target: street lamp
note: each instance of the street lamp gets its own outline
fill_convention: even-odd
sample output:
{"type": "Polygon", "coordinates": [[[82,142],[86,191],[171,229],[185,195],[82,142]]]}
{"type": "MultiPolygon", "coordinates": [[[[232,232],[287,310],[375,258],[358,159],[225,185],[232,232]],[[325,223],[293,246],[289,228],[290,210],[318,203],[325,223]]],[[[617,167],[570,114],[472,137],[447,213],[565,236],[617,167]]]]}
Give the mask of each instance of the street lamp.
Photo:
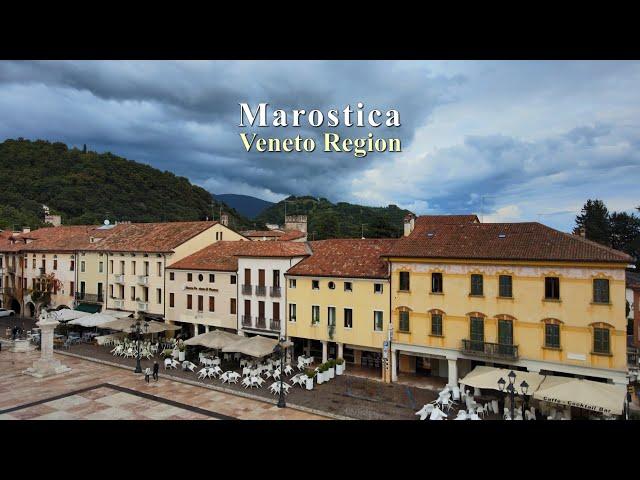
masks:
{"type": "Polygon", "coordinates": [[[283,345],[286,339],[284,338],[280,338],[279,341],[274,348],[274,353],[279,354],[280,358],[280,379],[279,398],[277,406],[279,408],[285,408],[286,404],[284,396],[283,381],[284,383],[284,364],[285,348],[283,345]]]}
{"type": "Polygon", "coordinates": [[[501,377],[497,382],[499,391],[509,395],[510,399],[510,410],[511,418],[514,419],[515,395],[522,395],[524,400],[523,407],[523,417],[524,415],[524,411],[527,407],[528,399],[528,383],[524,379],[520,385],[520,394],[516,389],[514,385],[517,376],[512,369],[508,375],[509,382],[508,386],[506,381],[501,377]]]}
{"type": "Polygon", "coordinates": [[[134,373],[142,373],[141,363],[140,362],[141,358],[140,341],[142,334],[148,332],[149,324],[146,320],[141,318],[139,313],[134,322],[131,326],[131,332],[136,338],[137,343],[136,366],[134,373]]]}

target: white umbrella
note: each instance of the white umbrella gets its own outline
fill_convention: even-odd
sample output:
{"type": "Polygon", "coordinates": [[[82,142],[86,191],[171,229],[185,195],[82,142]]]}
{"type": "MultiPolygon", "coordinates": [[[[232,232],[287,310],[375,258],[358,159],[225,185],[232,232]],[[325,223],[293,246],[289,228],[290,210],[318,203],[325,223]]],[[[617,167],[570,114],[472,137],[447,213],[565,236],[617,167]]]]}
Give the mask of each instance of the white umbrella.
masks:
{"type": "MultiPolygon", "coordinates": [[[[236,352],[258,358],[266,356],[274,352],[275,346],[279,343],[278,339],[269,338],[258,335],[256,336],[242,339],[223,348],[222,351],[226,353],[231,352],[236,352]]],[[[282,342],[285,348],[294,345],[290,342],[282,342]]]]}
{"type": "MultiPolygon", "coordinates": [[[[488,389],[499,390],[498,382],[501,377],[508,383],[510,370],[484,366],[477,366],[460,381],[460,384],[482,389],[488,389]]],[[[545,377],[537,373],[532,372],[514,371],[516,378],[514,386],[518,392],[522,381],[526,380],[529,392],[535,392],[545,377]]]]}
{"type": "Polygon", "coordinates": [[[221,330],[214,330],[193,337],[185,341],[184,344],[190,346],[202,346],[213,349],[219,350],[240,340],[246,340],[246,338],[238,335],[221,330]]]}
{"type": "Polygon", "coordinates": [[[108,309],[101,312],[101,313],[112,316],[112,317],[117,318],[127,318],[132,316],[134,314],[131,312],[116,310],[112,310],[108,309]]]}
{"type": "Polygon", "coordinates": [[[77,325],[85,327],[102,327],[103,324],[114,321],[115,317],[111,315],[103,313],[97,313],[75,319],[69,322],[70,325],[77,325]]]}
{"type": "MultiPolygon", "coordinates": [[[[99,328],[130,332],[133,323],[134,325],[135,319],[129,318],[125,318],[121,319],[112,319],[111,321],[103,323],[99,328]]],[[[180,327],[166,323],[154,321],[145,322],[148,323],[148,328],[145,333],[157,333],[170,330],[174,331],[180,329],[180,327]]]]}
{"type": "Polygon", "coordinates": [[[64,308],[56,311],[50,311],[49,313],[53,314],[55,319],[61,322],[65,322],[91,315],[90,313],[82,311],[69,309],[68,308],[64,308]]]}

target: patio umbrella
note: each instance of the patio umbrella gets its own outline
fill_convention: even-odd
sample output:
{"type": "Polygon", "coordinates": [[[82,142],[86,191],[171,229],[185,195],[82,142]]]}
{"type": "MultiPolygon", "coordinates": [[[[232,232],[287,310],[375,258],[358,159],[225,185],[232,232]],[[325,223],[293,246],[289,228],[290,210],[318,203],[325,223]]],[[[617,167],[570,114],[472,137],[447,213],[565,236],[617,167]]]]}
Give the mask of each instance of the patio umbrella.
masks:
{"type": "Polygon", "coordinates": [[[622,415],[626,394],[626,388],[621,385],[616,385],[574,378],[554,376],[547,376],[538,390],[534,392],[533,398],[552,403],[577,407],[606,414],[622,415]]]}
{"type": "Polygon", "coordinates": [[[188,346],[201,346],[213,349],[219,350],[239,340],[244,340],[245,338],[238,335],[221,330],[215,330],[192,337],[183,343],[188,346]]]}
{"type": "MultiPolygon", "coordinates": [[[[103,323],[99,328],[122,331],[129,332],[131,329],[131,325],[136,321],[131,318],[122,318],[103,323]]],[[[165,331],[172,331],[179,330],[181,327],[165,323],[151,320],[153,321],[148,321],[148,329],[145,333],[157,333],[165,331]]]]}
{"type": "Polygon", "coordinates": [[[112,316],[112,317],[117,318],[127,318],[132,316],[134,314],[131,312],[116,310],[112,310],[108,309],[101,312],[101,313],[112,316]]]}
{"type": "MultiPolygon", "coordinates": [[[[266,356],[273,353],[275,346],[279,343],[278,339],[269,338],[257,335],[257,336],[246,338],[233,343],[223,348],[222,351],[226,353],[233,352],[237,352],[246,355],[258,358],[266,356]]],[[[287,347],[293,345],[292,342],[284,342],[282,346],[287,347]]]]}
{"type": "MultiPolygon", "coordinates": [[[[69,324],[72,325],[77,325],[85,327],[102,327],[103,324],[114,321],[116,317],[103,313],[95,313],[79,318],[70,321],[69,324]]],[[[128,324],[131,324],[130,320],[128,324]]]]}
{"type": "MultiPolygon", "coordinates": [[[[459,381],[461,384],[477,388],[499,390],[498,383],[500,377],[508,382],[509,369],[501,369],[493,367],[483,366],[476,366],[472,371],[459,381]]],[[[515,387],[519,392],[520,383],[525,380],[529,386],[529,392],[534,392],[543,381],[545,377],[537,373],[532,372],[514,371],[516,374],[515,387]]]]}
{"type": "Polygon", "coordinates": [[[67,322],[76,319],[91,315],[90,313],[82,311],[69,309],[68,308],[64,308],[56,311],[51,311],[48,313],[52,313],[55,319],[61,322],[67,322]]]}

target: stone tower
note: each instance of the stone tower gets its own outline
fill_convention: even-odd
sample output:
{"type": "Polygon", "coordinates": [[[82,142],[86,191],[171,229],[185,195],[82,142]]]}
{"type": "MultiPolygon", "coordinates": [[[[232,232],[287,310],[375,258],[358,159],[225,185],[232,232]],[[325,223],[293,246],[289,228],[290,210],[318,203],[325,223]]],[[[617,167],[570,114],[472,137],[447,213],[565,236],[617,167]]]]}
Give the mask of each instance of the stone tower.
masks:
{"type": "Polygon", "coordinates": [[[307,215],[287,215],[285,218],[285,223],[284,230],[287,231],[294,230],[298,230],[307,233],[307,215]]]}

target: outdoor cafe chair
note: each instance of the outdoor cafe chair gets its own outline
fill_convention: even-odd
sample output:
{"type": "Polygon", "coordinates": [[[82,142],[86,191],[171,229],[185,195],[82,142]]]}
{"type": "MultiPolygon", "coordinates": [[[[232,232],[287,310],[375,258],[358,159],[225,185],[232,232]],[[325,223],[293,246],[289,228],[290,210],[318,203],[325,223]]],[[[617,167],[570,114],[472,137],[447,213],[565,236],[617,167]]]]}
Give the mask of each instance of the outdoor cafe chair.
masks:
{"type": "Polygon", "coordinates": [[[284,369],[285,374],[287,375],[291,375],[293,373],[293,369],[291,365],[289,364],[287,364],[284,369]]]}
{"type": "Polygon", "coordinates": [[[209,367],[207,369],[207,377],[210,378],[216,378],[216,373],[214,369],[215,368],[209,367]]]}
{"type": "Polygon", "coordinates": [[[472,413],[469,415],[469,419],[472,420],[481,420],[480,416],[476,413],[472,413]]]}
{"type": "Polygon", "coordinates": [[[466,411],[463,409],[464,410],[459,410],[455,419],[453,420],[467,420],[468,418],[466,411]]]}
{"type": "Polygon", "coordinates": [[[506,420],[511,420],[511,417],[510,412],[508,407],[504,407],[503,415],[503,419],[506,420]]]}
{"type": "Polygon", "coordinates": [[[432,412],[434,408],[433,404],[425,404],[419,411],[414,414],[420,416],[420,420],[425,420],[432,412]]]}
{"type": "Polygon", "coordinates": [[[202,369],[198,371],[198,379],[204,379],[207,375],[207,370],[206,368],[202,368],[202,369]]]}
{"type": "Polygon", "coordinates": [[[219,378],[222,382],[222,383],[226,383],[229,379],[228,373],[226,372],[225,372],[221,374],[219,378]]]}
{"type": "Polygon", "coordinates": [[[252,378],[256,378],[255,383],[257,383],[258,387],[261,387],[264,382],[264,380],[259,376],[257,376],[252,378]]]}
{"type": "MultiPolygon", "coordinates": [[[[285,382],[282,383],[282,388],[284,389],[285,395],[289,393],[289,389],[291,388],[291,385],[290,385],[285,382]]],[[[278,383],[280,383],[279,381],[278,383]]]]}
{"type": "Polygon", "coordinates": [[[298,375],[293,375],[289,380],[293,386],[299,383],[299,380],[300,376],[298,375]]]}
{"type": "Polygon", "coordinates": [[[281,373],[280,369],[276,369],[273,373],[272,375],[275,380],[279,380],[281,373]]]}
{"type": "Polygon", "coordinates": [[[240,378],[240,374],[236,372],[232,371],[228,371],[230,372],[227,372],[229,380],[228,381],[229,383],[234,382],[232,383],[237,383],[238,379],[240,378]]]}
{"type": "Polygon", "coordinates": [[[250,377],[244,377],[241,383],[244,387],[245,389],[251,386],[251,381],[250,377]]]}
{"type": "Polygon", "coordinates": [[[280,386],[279,382],[276,382],[272,383],[270,387],[269,386],[270,391],[274,394],[278,394],[280,390],[280,386]]]}
{"type": "Polygon", "coordinates": [[[452,390],[452,396],[455,401],[459,401],[461,398],[461,393],[459,387],[455,386],[454,386],[452,390]]]}
{"type": "Polygon", "coordinates": [[[172,364],[172,360],[170,358],[166,358],[164,361],[164,363],[165,369],[172,368],[173,368],[172,364]]]}
{"type": "Polygon", "coordinates": [[[214,373],[219,376],[220,375],[223,373],[222,368],[221,370],[220,366],[217,365],[213,367],[213,369],[214,373]]]}
{"type": "Polygon", "coordinates": [[[304,362],[300,362],[300,360],[297,365],[298,371],[303,371],[301,370],[305,369],[306,365],[304,362]]]}
{"type": "Polygon", "coordinates": [[[242,371],[242,376],[246,377],[251,375],[251,369],[249,367],[245,366],[242,371]]]}
{"type": "Polygon", "coordinates": [[[477,416],[478,415],[484,417],[485,415],[485,410],[483,406],[481,405],[479,405],[476,409],[477,416]]]}
{"type": "Polygon", "coordinates": [[[272,372],[269,370],[265,370],[264,375],[266,379],[268,379],[272,376],[272,372]]]}

